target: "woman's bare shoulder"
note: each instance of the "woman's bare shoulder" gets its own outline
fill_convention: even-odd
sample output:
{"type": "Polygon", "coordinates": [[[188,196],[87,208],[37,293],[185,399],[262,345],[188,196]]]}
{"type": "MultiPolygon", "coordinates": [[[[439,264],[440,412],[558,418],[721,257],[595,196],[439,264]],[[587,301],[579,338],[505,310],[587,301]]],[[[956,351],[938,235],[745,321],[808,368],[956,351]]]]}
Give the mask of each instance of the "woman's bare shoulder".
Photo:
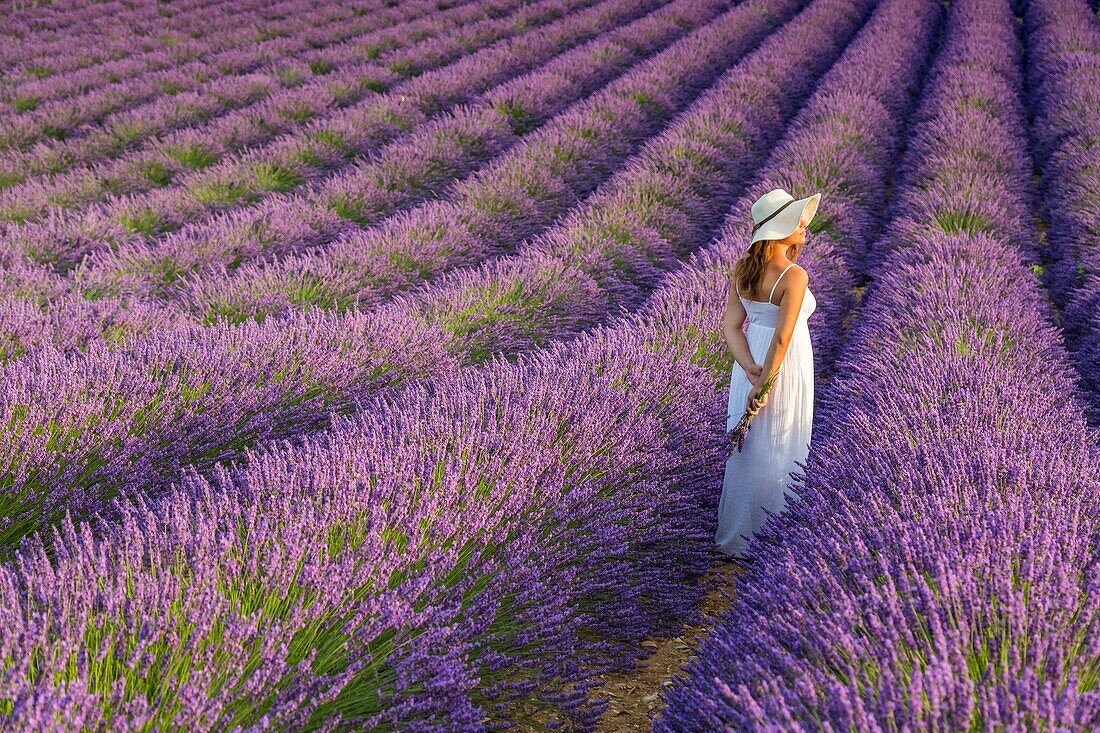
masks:
{"type": "Polygon", "coordinates": [[[789,279],[792,283],[804,286],[808,284],[808,272],[801,266],[792,262],[792,266],[784,279],[789,279]]]}
{"type": "Polygon", "coordinates": [[[795,294],[804,295],[808,288],[808,274],[805,269],[798,265],[792,263],[792,266],[784,273],[778,286],[776,295],[783,301],[787,301],[786,294],[795,294]]]}
{"type": "Polygon", "coordinates": [[[780,288],[785,290],[792,285],[799,286],[805,286],[808,282],[808,274],[804,268],[794,262],[790,262],[786,265],[783,265],[777,268],[777,272],[778,278],[777,283],[780,288]]]}

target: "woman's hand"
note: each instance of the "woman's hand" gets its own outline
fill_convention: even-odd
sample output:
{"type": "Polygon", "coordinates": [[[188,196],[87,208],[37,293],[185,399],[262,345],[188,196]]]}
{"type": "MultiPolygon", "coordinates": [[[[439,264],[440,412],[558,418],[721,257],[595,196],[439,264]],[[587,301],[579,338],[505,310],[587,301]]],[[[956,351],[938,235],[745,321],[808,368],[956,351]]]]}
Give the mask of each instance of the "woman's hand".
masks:
{"type": "Polygon", "coordinates": [[[758,391],[763,381],[763,366],[759,364],[752,364],[746,372],[746,376],[755,389],[758,391]]]}
{"type": "Polygon", "coordinates": [[[749,393],[746,404],[746,412],[753,417],[766,405],[768,398],[767,394],[763,395],[759,400],[754,398],[759,389],[754,388],[749,393]]]}

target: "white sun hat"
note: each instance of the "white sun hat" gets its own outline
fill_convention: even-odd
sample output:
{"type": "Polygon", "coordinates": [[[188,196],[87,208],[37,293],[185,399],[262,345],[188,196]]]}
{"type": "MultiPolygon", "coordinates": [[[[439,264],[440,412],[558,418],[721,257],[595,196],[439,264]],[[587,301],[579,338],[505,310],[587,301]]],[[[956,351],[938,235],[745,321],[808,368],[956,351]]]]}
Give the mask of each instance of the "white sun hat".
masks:
{"type": "Polygon", "coordinates": [[[801,217],[805,212],[808,225],[816,213],[821,194],[817,193],[805,198],[796,199],[784,189],[774,189],[757,199],[750,208],[754,224],[752,242],[763,240],[781,240],[791,235],[798,227],[801,217]]]}

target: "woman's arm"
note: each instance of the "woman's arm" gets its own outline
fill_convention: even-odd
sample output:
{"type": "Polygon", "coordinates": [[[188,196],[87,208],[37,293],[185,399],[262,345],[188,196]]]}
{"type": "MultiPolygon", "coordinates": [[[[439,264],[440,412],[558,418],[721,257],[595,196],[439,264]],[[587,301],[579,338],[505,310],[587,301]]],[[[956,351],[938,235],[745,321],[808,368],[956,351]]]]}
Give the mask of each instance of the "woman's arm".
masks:
{"type": "MultiPolygon", "coordinates": [[[[768,352],[764,360],[762,372],[765,378],[774,373],[781,365],[788,349],[808,285],[808,275],[803,268],[797,266],[790,269],[783,279],[784,292],[780,306],[778,321],[768,352]]],[[[750,394],[750,405],[755,401],[760,407],[767,403],[767,396],[756,402],[750,394]]]]}
{"type": "Polygon", "coordinates": [[[737,363],[748,373],[755,364],[745,334],[742,329],[747,315],[743,305],[735,294],[735,287],[730,281],[728,290],[727,301],[723,319],[723,333],[729,351],[737,363]]]}

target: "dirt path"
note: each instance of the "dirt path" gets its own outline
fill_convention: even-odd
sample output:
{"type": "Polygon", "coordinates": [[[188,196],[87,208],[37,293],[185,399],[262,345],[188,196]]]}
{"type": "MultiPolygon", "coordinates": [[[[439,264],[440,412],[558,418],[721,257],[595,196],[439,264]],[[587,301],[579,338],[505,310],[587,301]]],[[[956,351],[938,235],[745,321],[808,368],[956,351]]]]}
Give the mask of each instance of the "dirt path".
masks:
{"type": "MultiPolygon", "coordinates": [[[[658,694],[662,687],[671,684],[671,678],[678,673],[694,654],[698,644],[713,624],[684,627],[680,636],[665,638],[647,638],[641,645],[655,649],[654,653],[640,664],[640,668],[632,674],[607,675],[602,678],[608,680],[601,690],[610,697],[610,704],[597,729],[597,733],[623,733],[650,732],[652,727],[648,714],[659,709],[661,703],[658,694]]],[[[729,603],[717,589],[706,595],[702,612],[710,619],[729,608],[729,603]]],[[[743,571],[733,563],[716,561],[709,573],[721,575],[724,581],[721,585],[730,591],[738,574],[743,571]]]]}

